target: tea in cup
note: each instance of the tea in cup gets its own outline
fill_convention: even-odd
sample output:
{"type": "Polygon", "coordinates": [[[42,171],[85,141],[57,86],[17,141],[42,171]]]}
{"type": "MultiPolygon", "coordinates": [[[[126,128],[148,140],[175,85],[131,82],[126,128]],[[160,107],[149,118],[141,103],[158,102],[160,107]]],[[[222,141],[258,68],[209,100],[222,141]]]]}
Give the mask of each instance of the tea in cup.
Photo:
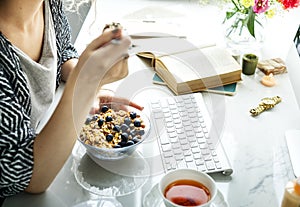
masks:
{"type": "Polygon", "coordinates": [[[163,199],[164,203],[167,207],[182,207],[187,206],[204,207],[208,207],[213,201],[217,193],[217,189],[215,181],[211,177],[205,173],[196,170],[188,169],[179,169],[169,172],[163,176],[159,183],[159,190],[160,194],[163,199]]]}

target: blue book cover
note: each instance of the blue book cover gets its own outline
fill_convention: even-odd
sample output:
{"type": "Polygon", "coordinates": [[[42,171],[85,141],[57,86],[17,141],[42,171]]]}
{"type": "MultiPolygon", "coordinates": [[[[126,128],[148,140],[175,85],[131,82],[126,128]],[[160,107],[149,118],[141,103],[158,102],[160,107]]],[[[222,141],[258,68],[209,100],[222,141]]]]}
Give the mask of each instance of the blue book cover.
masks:
{"type": "MultiPolygon", "coordinates": [[[[237,83],[231,83],[233,84],[229,84],[222,86],[216,87],[205,90],[205,92],[217,93],[221,94],[230,95],[234,95],[236,93],[237,87],[237,83]]],[[[155,73],[153,77],[153,83],[162,85],[166,85],[166,83],[155,73]]]]}

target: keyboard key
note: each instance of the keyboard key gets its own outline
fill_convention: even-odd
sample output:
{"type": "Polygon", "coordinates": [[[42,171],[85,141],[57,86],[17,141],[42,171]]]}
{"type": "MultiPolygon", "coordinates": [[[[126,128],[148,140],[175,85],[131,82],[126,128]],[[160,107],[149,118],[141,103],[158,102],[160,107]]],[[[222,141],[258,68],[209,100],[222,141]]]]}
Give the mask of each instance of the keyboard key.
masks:
{"type": "Polygon", "coordinates": [[[203,159],[198,159],[194,161],[196,162],[194,163],[198,166],[206,164],[205,163],[203,159]]]}
{"type": "Polygon", "coordinates": [[[170,109],[168,108],[163,108],[160,110],[164,113],[170,113],[170,109]]]}
{"type": "Polygon", "coordinates": [[[173,152],[171,151],[164,151],[163,155],[164,155],[165,158],[173,157],[173,152]]]}
{"type": "Polygon", "coordinates": [[[180,119],[180,116],[177,112],[175,115],[174,113],[172,117],[175,119],[180,119]]]}
{"type": "Polygon", "coordinates": [[[184,156],[192,156],[192,154],[191,150],[187,150],[189,151],[185,151],[183,152],[184,156]]]}
{"type": "Polygon", "coordinates": [[[195,169],[196,170],[197,168],[196,164],[193,162],[187,162],[186,165],[187,163],[187,168],[191,169],[195,169]]]}
{"type": "Polygon", "coordinates": [[[160,141],[161,145],[165,145],[170,143],[170,141],[166,134],[163,135],[159,137],[160,139],[160,141]]]}
{"type": "Polygon", "coordinates": [[[173,149],[180,149],[181,151],[181,146],[179,142],[178,144],[178,140],[176,143],[171,143],[173,149]]]}
{"type": "Polygon", "coordinates": [[[217,157],[213,157],[214,162],[217,163],[219,162],[219,158],[217,157]]]}
{"type": "Polygon", "coordinates": [[[183,169],[187,167],[186,163],[182,160],[183,161],[178,162],[177,165],[179,169],[183,169]]]}
{"type": "Polygon", "coordinates": [[[171,150],[171,144],[169,143],[167,144],[165,144],[161,145],[163,153],[164,152],[166,152],[171,150]]]}
{"type": "Polygon", "coordinates": [[[170,129],[168,130],[169,134],[169,137],[172,138],[176,137],[177,139],[177,134],[175,128],[170,129]]]}
{"type": "Polygon", "coordinates": [[[181,122],[177,123],[174,121],[175,127],[176,129],[180,129],[183,130],[183,124],[182,126],[181,122]]]}
{"type": "Polygon", "coordinates": [[[191,150],[195,155],[201,152],[199,148],[197,147],[199,146],[194,146],[196,147],[192,147],[191,150]]]}
{"type": "Polygon", "coordinates": [[[185,134],[181,133],[179,135],[178,133],[178,138],[181,139],[186,139],[186,138],[185,134]]]}
{"type": "Polygon", "coordinates": [[[178,138],[176,137],[171,137],[173,138],[170,137],[169,139],[171,144],[177,143],[178,142],[178,138]]]}
{"type": "Polygon", "coordinates": [[[189,137],[194,137],[194,132],[192,131],[186,131],[186,136],[189,137]]]}
{"type": "Polygon", "coordinates": [[[164,112],[164,117],[167,118],[171,118],[172,116],[171,112],[166,112],[165,114],[164,112]]]}
{"type": "Polygon", "coordinates": [[[204,137],[204,133],[202,131],[197,133],[196,132],[196,137],[199,138],[203,138],[204,137]]]}
{"type": "Polygon", "coordinates": [[[182,153],[180,154],[175,155],[175,160],[178,161],[184,160],[184,155],[182,153]]]}
{"type": "Polygon", "coordinates": [[[202,156],[203,155],[210,155],[210,153],[209,149],[201,149],[202,156]]]}
{"type": "Polygon", "coordinates": [[[178,155],[182,154],[182,150],[179,148],[173,150],[174,155],[178,155]]]}
{"type": "Polygon", "coordinates": [[[197,165],[197,170],[202,172],[206,172],[207,170],[206,166],[204,165],[199,165],[198,167],[197,165]]]}
{"type": "Polygon", "coordinates": [[[185,156],[185,158],[186,162],[190,162],[194,161],[194,160],[192,155],[188,156],[185,156]]]}
{"type": "MultiPolygon", "coordinates": [[[[181,150],[185,150],[183,151],[188,150],[190,149],[190,147],[188,143],[187,140],[183,140],[185,141],[185,144],[182,144],[181,148],[183,149],[181,150]]],[[[182,142],[181,141],[181,143],[182,143],[182,142]]]]}
{"type": "MultiPolygon", "coordinates": [[[[175,127],[169,127],[168,129],[167,127],[167,132],[171,134],[171,133],[174,134],[174,132],[176,137],[176,131],[175,127]]],[[[174,137],[173,135],[172,137],[174,137]]]]}
{"type": "Polygon", "coordinates": [[[214,170],[215,169],[215,165],[213,161],[206,161],[205,164],[207,169],[210,170],[214,170]]]}
{"type": "Polygon", "coordinates": [[[176,119],[175,121],[174,119],[174,124],[177,125],[183,126],[181,124],[181,120],[180,119],[176,119]]]}
{"type": "Polygon", "coordinates": [[[179,134],[184,134],[184,132],[185,132],[183,128],[179,128],[181,129],[176,129],[176,132],[179,134]]]}
{"type": "Polygon", "coordinates": [[[200,152],[199,150],[199,152],[195,152],[194,155],[194,159],[201,159],[202,158],[202,154],[200,152]]]}
{"type": "Polygon", "coordinates": [[[222,167],[221,163],[219,162],[217,163],[215,163],[217,169],[221,169],[222,167]]]}

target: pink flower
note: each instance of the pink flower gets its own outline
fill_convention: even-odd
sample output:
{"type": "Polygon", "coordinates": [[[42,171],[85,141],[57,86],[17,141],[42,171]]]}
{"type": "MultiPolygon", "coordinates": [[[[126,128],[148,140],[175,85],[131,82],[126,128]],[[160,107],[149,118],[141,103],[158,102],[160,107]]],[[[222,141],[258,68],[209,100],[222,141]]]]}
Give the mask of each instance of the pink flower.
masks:
{"type": "Polygon", "coordinates": [[[255,0],[255,5],[253,7],[253,11],[256,13],[262,13],[266,11],[269,7],[269,1],[267,0],[255,0]]]}
{"type": "Polygon", "coordinates": [[[289,9],[298,7],[300,4],[300,0],[279,0],[279,1],[282,5],[284,9],[289,9]]]}

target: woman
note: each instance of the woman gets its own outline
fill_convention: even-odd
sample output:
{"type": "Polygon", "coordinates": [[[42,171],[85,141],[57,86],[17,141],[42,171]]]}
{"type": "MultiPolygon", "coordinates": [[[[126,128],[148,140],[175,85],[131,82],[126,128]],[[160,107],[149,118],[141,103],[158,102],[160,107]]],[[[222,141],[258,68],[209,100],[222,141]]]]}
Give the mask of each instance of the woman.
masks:
{"type": "Polygon", "coordinates": [[[130,44],[130,39],[122,34],[120,29],[109,29],[93,41],[87,47],[78,60],[76,51],[70,42],[70,29],[62,8],[62,0],[0,0],[0,123],[0,199],[25,191],[31,193],[40,193],[46,190],[60,170],[69,156],[85,117],[88,112],[98,88],[102,85],[125,77],[128,72],[121,67],[110,67],[119,62],[118,66],[122,66],[122,60],[127,57],[127,51],[130,44]],[[37,130],[39,124],[53,101],[55,92],[61,81],[66,81],[65,87],[62,97],[50,119],[38,134],[37,130]],[[118,39],[118,44],[111,44],[112,39],[118,39]]]}

